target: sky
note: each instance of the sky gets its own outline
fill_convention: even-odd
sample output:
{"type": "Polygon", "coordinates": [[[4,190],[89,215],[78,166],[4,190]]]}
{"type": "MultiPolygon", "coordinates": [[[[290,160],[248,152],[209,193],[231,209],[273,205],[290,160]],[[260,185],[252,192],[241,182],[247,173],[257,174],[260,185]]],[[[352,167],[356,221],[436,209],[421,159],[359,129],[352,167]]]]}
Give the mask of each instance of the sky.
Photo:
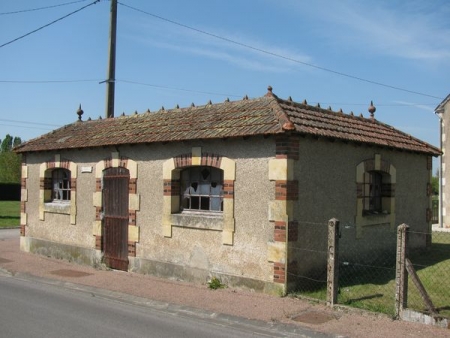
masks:
{"type": "MultiPolygon", "coordinates": [[[[115,110],[115,116],[170,108],[218,102],[264,96],[270,84],[277,96],[310,103],[369,117],[367,110],[372,100],[376,108],[375,118],[439,148],[439,120],[433,110],[450,92],[450,2],[446,0],[425,1],[353,0],[245,0],[166,0],[162,1],[120,0],[118,5],[115,110]]],[[[107,72],[110,1],[39,0],[0,0],[0,139],[9,134],[25,141],[77,120],[77,111],[80,104],[84,112],[83,119],[105,117],[106,85],[107,72]]]]}

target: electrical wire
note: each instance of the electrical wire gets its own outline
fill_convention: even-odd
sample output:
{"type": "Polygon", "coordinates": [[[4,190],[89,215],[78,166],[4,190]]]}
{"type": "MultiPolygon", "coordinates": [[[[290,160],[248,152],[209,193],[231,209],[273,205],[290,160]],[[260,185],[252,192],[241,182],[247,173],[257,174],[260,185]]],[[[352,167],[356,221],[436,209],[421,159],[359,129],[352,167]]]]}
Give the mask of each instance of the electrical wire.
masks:
{"type": "Polygon", "coordinates": [[[77,0],[79,1],[74,1],[66,3],[55,5],[37,8],[22,10],[15,11],[9,12],[4,12],[0,13],[0,15],[7,15],[23,13],[28,12],[36,11],[58,7],[69,5],[82,2],[89,1],[87,0],[77,0]]]}
{"type": "Polygon", "coordinates": [[[240,97],[242,96],[232,94],[228,94],[220,93],[210,92],[195,90],[181,88],[177,88],[145,83],[139,82],[126,80],[122,80],[116,79],[115,82],[119,82],[147,86],[164,89],[174,90],[181,91],[196,93],[203,94],[220,96],[235,97],[240,97]]]}
{"type": "Polygon", "coordinates": [[[158,19],[184,28],[218,39],[249,49],[272,56],[303,65],[348,78],[396,90],[427,97],[443,100],[444,98],[407,89],[371,80],[338,71],[309,63],[285,56],[243,43],[215,34],[172,20],[162,17],[128,5],[118,2],[118,4],[133,10],[153,17],[158,19]]]}
{"type": "Polygon", "coordinates": [[[38,28],[21,36],[16,38],[1,45],[0,44],[0,48],[10,44],[19,40],[34,33],[47,27],[70,16],[74,14],[95,4],[101,0],[97,0],[85,6],[81,7],[81,8],[70,13],[45,25],[38,28]]]}
{"type": "Polygon", "coordinates": [[[34,122],[24,121],[16,120],[4,119],[0,119],[0,121],[10,122],[15,123],[32,124],[36,125],[47,126],[59,127],[59,125],[53,124],[44,123],[34,122]]]}

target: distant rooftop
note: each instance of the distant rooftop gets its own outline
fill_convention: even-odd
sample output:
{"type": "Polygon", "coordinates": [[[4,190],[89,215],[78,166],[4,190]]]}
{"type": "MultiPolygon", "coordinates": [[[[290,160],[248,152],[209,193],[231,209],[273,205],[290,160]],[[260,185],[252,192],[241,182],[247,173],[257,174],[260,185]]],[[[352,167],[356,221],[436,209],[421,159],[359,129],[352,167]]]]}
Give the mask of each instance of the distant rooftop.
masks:
{"type": "Polygon", "coordinates": [[[241,100],[216,103],[209,102],[205,105],[168,109],[162,108],[158,111],[103,119],[83,121],[81,119],[83,113],[80,107],[77,113],[79,117],[78,121],[23,143],[15,149],[19,153],[68,149],[76,149],[131,144],[145,144],[159,142],[171,142],[201,139],[218,139],[290,133],[355,142],[360,144],[375,145],[387,148],[423,153],[438,157],[441,153],[439,149],[375,119],[375,108],[371,102],[369,109],[370,117],[357,116],[320,107],[308,105],[306,101],[299,103],[289,98],[285,100],[275,96],[270,86],[265,96],[251,99],[246,96],[241,100]]]}

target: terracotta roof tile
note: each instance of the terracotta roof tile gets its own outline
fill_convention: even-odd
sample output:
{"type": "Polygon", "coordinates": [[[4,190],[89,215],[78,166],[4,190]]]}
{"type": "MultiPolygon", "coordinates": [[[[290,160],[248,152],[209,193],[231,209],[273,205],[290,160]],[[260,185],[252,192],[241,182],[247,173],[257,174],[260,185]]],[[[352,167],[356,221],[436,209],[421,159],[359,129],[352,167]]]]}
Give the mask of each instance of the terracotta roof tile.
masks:
{"type": "Polygon", "coordinates": [[[372,118],[363,118],[308,105],[280,99],[269,90],[265,97],[213,104],[209,103],[203,106],[163,110],[153,113],[148,112],[112,118],[72,123],[42,136],[24,143],[15,149],[18,152],[28,152],[106,146],[111,145],[163,142],[172,142],[186,140],[225,138],[286,133],[290,128],[295,132],[303,134],[349,141],[429,154],[435,156],[440,154],[440,150],[372,118]]]}

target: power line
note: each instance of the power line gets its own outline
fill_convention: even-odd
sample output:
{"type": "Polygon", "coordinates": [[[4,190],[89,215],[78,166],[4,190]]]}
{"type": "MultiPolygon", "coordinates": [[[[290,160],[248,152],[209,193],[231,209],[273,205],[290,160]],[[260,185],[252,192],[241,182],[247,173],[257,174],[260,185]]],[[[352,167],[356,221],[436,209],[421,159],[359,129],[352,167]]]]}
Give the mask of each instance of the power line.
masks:
{"type": "Polygon", "coordinates": [[[47,126],[59,127],[59,125],[53,124],[42,123],[36,122],[23,121],[17,120],[4,119],[0,119],[0,121],[2,121],[16,123],[32,124],[36,125],[47,126]]]}
{"type": "Polygon", "coordinates": [[[0,48],[1,48],[12,43],[21,39],[38,31],[66,18],[86,8],[95,4],[101,0],[97,0],[89,4],[62,17],[51,22],[32,31],[14,39],[1,45],[0,44],[0,48]]]}
{"type": "Polygon", "coordinates": [[[125,83],[134,84],[153,87],[157,88],[173,90],[188,92],[203,94],[233,97],[240,97],[242,96],[232,94],[228,94],[202,91],[189,89],[171,87],[165,86],[146,83],[139,82],[126,80],[121,80],[117,79],[114,81],[118,82],[122,82],[125,83]]]}
{"type": "Polygon", "coordinates": [[[64,6],[87,1],[88,0],[77,0],[79,1],[74,1],[66,3],[55,5],[37,8],[22,10],[8,12],[4,12],[0,13],[0,15],[6,15],[23,13],[28,12],[37,11],[47,9],[64,6]]]}
{"type": "Polygon", "coordinates": [[[272,56],[310,67],[337,75],[372,84],[400,91],[442,100],[443,98],[395,86],[371,80],[323,67],[285,56],[243,43],[196,28],[162,17],[128,5],[118,2],[121,5],[128,8],[142,13],[172,24],[197,32],[205,35],[231,43],[249,49],[272,56]]]}
{"type": "Polygon", "coordinates": [[[69,83],[90,82],[95,82],[97,83],[102,80],[96,79],[82,79],[80,80],[0,80],[0,83],[6,83],[27,84],[36,84],[55,83],[69,83]]]}
{"type": "MultiPolygon", "coordinates": [[[[167,90],[181,91],[209,95],[240,98],[243,95],[230,94],[197,90],[176,87],[166,86],[155,84],[142,82],[123,79],[116,79],[115,82],[138,85],[145,86],[167,90]]],[[[101,79],[80,79],[76,80],[0,80],[0,83],[23,84],[42,84],[65,83],[71,83],[92,82],[99,83],[101,79]]],[[[398,103],[394,104],[377,102],[376,107],[399,107],[422,106],[429,106],[434,107],[436,103],[398,103]]],[[[320,103],[321,105],[346,106],[367,106],[367,103],[356,103],[334,102],[323,102],[308,100],[312,104],[320,103]]]]}

